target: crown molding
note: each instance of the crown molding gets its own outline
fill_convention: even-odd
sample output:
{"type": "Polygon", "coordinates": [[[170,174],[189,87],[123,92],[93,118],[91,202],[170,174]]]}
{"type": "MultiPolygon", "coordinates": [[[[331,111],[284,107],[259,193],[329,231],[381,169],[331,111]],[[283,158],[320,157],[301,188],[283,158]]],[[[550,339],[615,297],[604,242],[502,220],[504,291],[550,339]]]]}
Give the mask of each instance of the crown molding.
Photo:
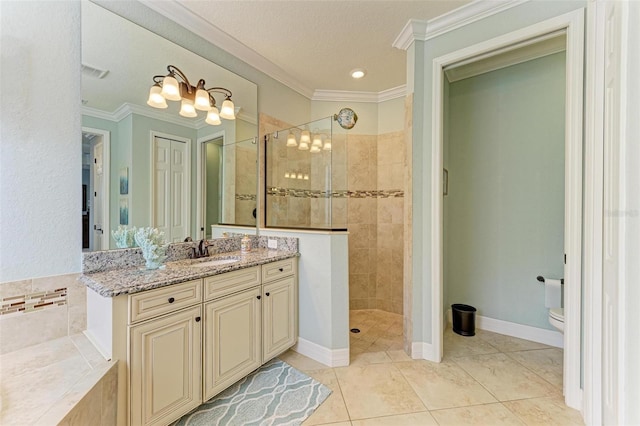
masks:
{"type": "Polygon", "coordinates": [[[382,102],[405,96],[406,94],[406,85],[402,85],[379,92],[351,91],[329,90],[316,90],[311,100],[316,101],[347,102],[374,103],[382,102]]]}
{"type": "Polygon", "coordinates": [[[402,85],[390,89],[384,90],[378,93],[378,102],[382,102],[391,100],[402,97],[403,98],[407,95],[407,90],[406,85],[402,85]]]}
{"type": "Polygon", "coordinates": [[[498,1],[476,0],[428,21],[414,20],[409,20],[394,42],[392,46],[406,51],[414,41],[425,41],[436,37],[461,27],[509,9],[529,1],[530,0],[508,0],[498,1]]]}
{"type": "Polygon", "coordinates": [[[405,25],[392,44],[393,47],[406,51],[415,40],[424,40],[424,34],[426,34],[428,25],[428,21],[414,19],[410,19],[405,25]]]}
{"type": "MultiPolygon", "coordinates": [[[[124,103],[113,112],[109,112],[85,106],[81,107],[81,114],[114,122],[118,122],[133,113],[150,118],[178,125],[197,130],[210,126],[203,118],[192,119],[173,114],[167,113],[161,110],[129,103],[124,103]]],[[[247,122],[251,124],[257,125],[257,118],[243,112],[240,107],[235,107],[236,118],[247,122]]]]}
{"type": "Polygon", "coordinates": [[[175,0],[162,1],[146,0],[140,0],[144,5],[206,40],[258,70],[311,100],[314,91],[292,76],[275,64],[201,17],[192,12],[175,0]]]}

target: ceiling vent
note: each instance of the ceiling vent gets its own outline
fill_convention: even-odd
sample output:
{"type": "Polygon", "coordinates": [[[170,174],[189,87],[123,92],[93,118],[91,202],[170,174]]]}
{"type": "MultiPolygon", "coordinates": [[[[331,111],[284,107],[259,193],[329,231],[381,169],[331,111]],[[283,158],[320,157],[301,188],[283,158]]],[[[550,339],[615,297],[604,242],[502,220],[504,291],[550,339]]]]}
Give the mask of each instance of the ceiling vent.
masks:
{"type": "Polygon", "coordinates": [[[82,64],[81,68],[82,72],[82,74],[88,77],[96,78],[98,79],[102,79],[110,72],[107,70],[103,70],[83,64],[82,64]]]}

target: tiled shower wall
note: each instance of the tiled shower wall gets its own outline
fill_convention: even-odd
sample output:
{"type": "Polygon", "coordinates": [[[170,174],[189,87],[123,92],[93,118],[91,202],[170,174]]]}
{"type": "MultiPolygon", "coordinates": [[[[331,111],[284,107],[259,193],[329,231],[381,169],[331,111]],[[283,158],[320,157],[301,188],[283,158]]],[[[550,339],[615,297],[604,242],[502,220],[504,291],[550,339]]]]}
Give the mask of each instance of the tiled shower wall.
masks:
{"type": "Polygon", "coordinates": [[[351,195],[348,200],[349,262],[350,309],[379,309],[400,314],[403,312],[403,210],[405,183],[405,140],[403,131],[378,135],[348,135],[348,189],[351,194],[357,191],[358,195],[351,195]]]}
{"type": "MultiPolygon", "coordinates": [[[[350,309],[378,309],[401,314],[403,310],[403,262],[404,240],[403,236],[405,177],[406,140],[404,130],[378,135],[359,135],[348,132],[346,144],[342,145],[347,147],[347,182],[348,198],[333,200],[334,217],[342,217],[345,200],[347,204],[347,228],[349,232],[349,295],[350,309]]],[[[260,136],[292,125],[260,113],[260,136]]],[[[333,153],[335,162],[339,164],[343,153],[337,148],[333,153]]],[[[345,177],[333,174],[332,178],[336,184],[345,177]]],[[[261,176],[264,176],[264,164],[261,160],[261,176]]],[[[310,209],[309,221],[314,217],[310,209]]],[[[264,208],[262,197],[260,209],[264,208]]],[[[343,189],[338,186],[334,185],[334,189],[343,189]]]]}

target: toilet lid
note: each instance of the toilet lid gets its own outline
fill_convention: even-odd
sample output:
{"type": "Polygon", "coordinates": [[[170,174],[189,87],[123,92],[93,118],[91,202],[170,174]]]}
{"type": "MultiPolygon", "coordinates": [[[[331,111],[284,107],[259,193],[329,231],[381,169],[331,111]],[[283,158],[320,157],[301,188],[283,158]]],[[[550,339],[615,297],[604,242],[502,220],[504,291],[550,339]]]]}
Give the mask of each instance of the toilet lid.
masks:
{"type": "Polygon", "coordinates": [[[550,316],[556,320],[559,321],[564,322],[564,312],[563,308],[554,308],[550,309],[550,316]]]}

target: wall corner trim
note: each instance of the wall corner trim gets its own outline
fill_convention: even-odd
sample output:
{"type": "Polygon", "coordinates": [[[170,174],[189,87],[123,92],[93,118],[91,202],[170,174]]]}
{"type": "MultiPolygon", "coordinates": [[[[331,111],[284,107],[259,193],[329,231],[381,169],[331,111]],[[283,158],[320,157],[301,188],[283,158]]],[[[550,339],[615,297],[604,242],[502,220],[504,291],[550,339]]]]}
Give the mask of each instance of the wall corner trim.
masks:
{"type": "Polygon", "coordinates": [[[412,342],[412,350],[411,357],[414,359],[422,359],[434,362],[442,362],[439,358],[435,356],[435,350],[432,344],[424,342],[412,342]]]}
{"type": "Polygon", "coordinates": [[[330,349],[312,342],[303,338],[299,337],[296,345],[291,349],[298,353],[330,367],[341,367],[349,365],[350,355],[349,348],[337,349],[330,349]]]}
{"type": "Polygon", "coordinates": [[[496,14],[529,1],[530,0],[507,0],[498,2],[479,0],[467,4],[447,13],[427,21],[410,19],[393,42],[392,46],[402,50],[407,50],[414,41],[425,41],[474,22],[496,14]]]}

